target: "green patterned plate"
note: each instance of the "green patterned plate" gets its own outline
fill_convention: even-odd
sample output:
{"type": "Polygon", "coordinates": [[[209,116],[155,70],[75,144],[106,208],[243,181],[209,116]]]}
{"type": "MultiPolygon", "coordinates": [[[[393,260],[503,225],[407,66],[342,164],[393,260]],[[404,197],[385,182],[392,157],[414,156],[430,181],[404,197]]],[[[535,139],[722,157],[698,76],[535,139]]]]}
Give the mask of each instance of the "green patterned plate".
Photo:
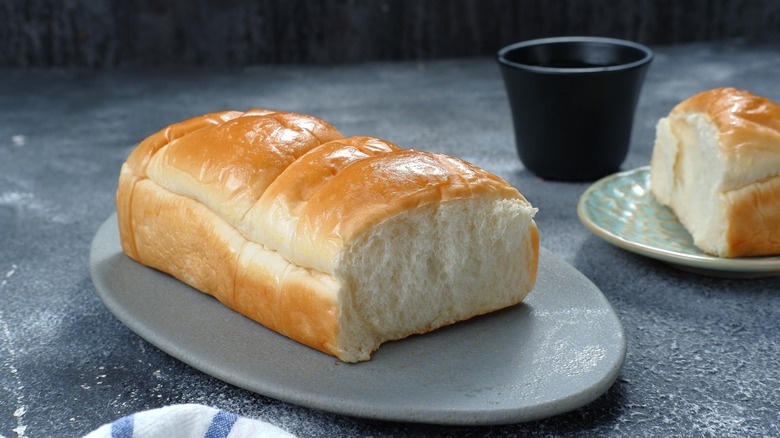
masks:
{"type": "Polygon", "coordinates": [[[583,224],[598,236],[610,243],[626,250],[663,261],[681,269],[705,275],[735,278],[744,278],[780,275],[780,257],[718,258],[706,254],[694,246],[690,235],[670,209],[655,200],[649,191],[649,166],[611,175],[599,180],[584,192],[578,203],[578,215],[583,224]]]}

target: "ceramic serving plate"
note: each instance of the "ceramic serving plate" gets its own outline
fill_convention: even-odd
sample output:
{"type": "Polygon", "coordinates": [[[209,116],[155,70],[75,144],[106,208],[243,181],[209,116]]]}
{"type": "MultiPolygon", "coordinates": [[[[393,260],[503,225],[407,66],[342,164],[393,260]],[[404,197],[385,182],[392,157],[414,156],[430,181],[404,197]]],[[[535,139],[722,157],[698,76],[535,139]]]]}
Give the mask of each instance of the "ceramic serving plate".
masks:
{"type": "Polygon", "coordinates": [[[780,275],[780,257],[719,258],[705,254],[694,245],[690,235],[670,209],[656,201],[649,190],[649,166],[608,176],[598,181],[585,191],[578,202],[578,214],[583,224],[598,236],[621,248],[666,262],[680,269],[711,276],[743,278],[780,275]]]}
{"type": "Polygon", "coordinates": [[[121,252],[115,214],[102,225],[93,241],[89,260],[95,289],[109,310],[137,334],[176,358],[216,378],[245,389],[291,403],[335,413],[375,419],[442,424],[476,425],[515,423],[545,418],[581,407],[603,394],[614,382],[625,357],[626,341],[620,320],[598,288],[574,268],[545,249],[541,251],[537,285],[523,304],[425,334],[383,344],[368,363],[348,364],[290,340],[267,329],[167,275],[134,262],[121,252]]]}

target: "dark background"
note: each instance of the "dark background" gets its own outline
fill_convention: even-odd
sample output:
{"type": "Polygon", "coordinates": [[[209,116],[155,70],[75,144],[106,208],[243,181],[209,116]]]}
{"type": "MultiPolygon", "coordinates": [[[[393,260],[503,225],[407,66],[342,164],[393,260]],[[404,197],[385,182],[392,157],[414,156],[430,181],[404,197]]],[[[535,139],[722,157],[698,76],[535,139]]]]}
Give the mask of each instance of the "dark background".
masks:
{"type": "Polygon", "coordinates": [[[510,112],[499,70],[490,58],[501,45],[520,39],[570,34],[624,37],[651,45],[656,54],[639,101],[626,170],[647,165],[651,157],[655,123],[682,99],[704,89],[733,85],[780,101],[780,0],[614,0],[526,1],[406,0],[361,2],[340,0],[155,1],[147,0],[0,0],[0,435],[40,437],[78,436],[130,413],[180,403],[207,404],[272,423],[302,437],[451,437],[780,436],[780,367],[780,277],[746,280],[728,280],[694,275],[608,244],[586,229],[576,217],[576,204],[588,184],[543,181],[524,169],[515,154],[510,112]],[[576,411],[535,422],[492,427],[446,427],[387,422],[343,416],[294,405],[234,387],[182,363],[134,334],[102,305],[89,276],[89,248],[98,226],[113,212],[118,169],[139,140],[172,122],[219,109],[245,109],[257,106],[316,115],[334,124],[346,135],[377,135],[400,145],[458,156],[489,170],[518,187],[541,212],[537,215],[543,246],[562,257],[599,287],[621,317],[628,342],[626,360],[614,385],[599,399],[576,411]],[[276,64],[339,64],[336,68],[276,64]],[[482,57],[422,63],[431,58],[482,57]],[[368,60],[411,60],[344,65],[368,60]]]}
{"type": "Polygon", "coordinates": [[[651,45],[732,39],[778,39],[780,35],[780,1],[774,0],[429,0],[220,0],[0,0],[0,67],[28,67],[71,66],[99,68],[173,66],[207,66],[226,67],[282,63],[329,64],[376,60],[415,60],[492,55],[501,46],[514,41],[556,35],[589,35],[625,38],[651,45]]]}

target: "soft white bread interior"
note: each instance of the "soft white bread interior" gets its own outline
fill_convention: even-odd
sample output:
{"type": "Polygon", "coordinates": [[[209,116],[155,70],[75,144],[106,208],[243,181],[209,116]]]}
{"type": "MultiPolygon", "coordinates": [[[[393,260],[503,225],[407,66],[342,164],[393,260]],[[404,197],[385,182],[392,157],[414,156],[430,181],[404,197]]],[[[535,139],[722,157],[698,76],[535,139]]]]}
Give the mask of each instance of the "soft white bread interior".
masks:
{"type": "Polygon", "coordinates": [[[534,287],[538,258],[538,232],[533,219],[536,209],[511,185],[478,167],[449,156],[402,149],[386,141],[370,137],[344,137],[328,123],[307,115],[256,110],[209,114],[167,127],[139,144],[122,168],[116,197],[122,247],[129,257],[172,275],[269,328],[309,346],[349,362],[368,360],[381,343],[423,332],[519,303],[534,287]]]}
{"type": "Polygon", "coordinates": [[[669,115],[658,122],[650,169],[650,189],[655,198],[672,209],[693,238],[694,244],[706,253],[722,257],[754,256],[780,254],[780,105],[751,93],[731,88],[718,88],[699,93],[678,104],[669,115]]]}

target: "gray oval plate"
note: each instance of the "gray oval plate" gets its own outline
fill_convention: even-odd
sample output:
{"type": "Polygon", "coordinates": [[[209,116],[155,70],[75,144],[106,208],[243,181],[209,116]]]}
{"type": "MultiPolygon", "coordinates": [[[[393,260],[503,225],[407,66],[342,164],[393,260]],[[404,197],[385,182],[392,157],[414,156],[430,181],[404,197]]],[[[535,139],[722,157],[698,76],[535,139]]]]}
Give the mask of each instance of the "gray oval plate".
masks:
{"type": "Polygon", "coordinates": [[[591,185],[582,195],[578,204],[578,214],[583,224],[598,236],[619,247],[642,255],[660,260],[680,269],[704,275],[731,278],[749,278],[780,275],[780,257],[719,258],[704,253],[693,244],[693,239],[672,210],[657,202],[651,194],[649,184],[649,167],[645,166],[605,177],[591,185]]]}
{"type": "Polygon", "coordinates": [[[115,214],[102,225],[91,244],[90,267],[95,288],[108,309],[137,334],[179,360],[230,384],[284,401],[339,414],[386,420],[457,425],[479,425],[516,423],[544,418],[579,408],[603,394],[615,380],[625,358],[626,342],[620,320],[598,288],[577,270],[542,248],[536,288],[520,305],[421,335],[382,345],[369,362],[347,364],[276,334],[169,276],[136,263],[121,253],[115,214]]]}

